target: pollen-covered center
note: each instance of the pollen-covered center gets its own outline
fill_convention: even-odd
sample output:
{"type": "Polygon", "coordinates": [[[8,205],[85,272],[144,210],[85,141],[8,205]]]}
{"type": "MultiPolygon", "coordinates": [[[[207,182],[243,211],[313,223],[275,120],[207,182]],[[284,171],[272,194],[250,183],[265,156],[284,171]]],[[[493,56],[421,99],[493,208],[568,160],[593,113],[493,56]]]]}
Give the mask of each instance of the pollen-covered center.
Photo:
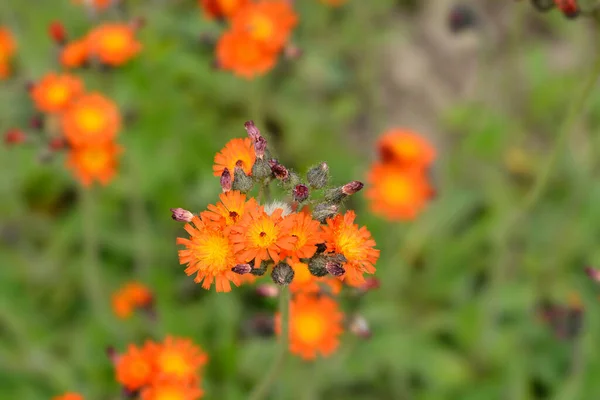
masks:
{"type": "Polygon", "coordinates": [[[307,343],[314,343],[319,341],[324,335],[326,328],[326,321],[324,320],[322,315],[315,312],[307,312],[305,313],[301,313],[293,316],[294,323],[297,336],[303,341],[307,343]]]}
{"type": "Polygon", "coordinates": [[[279,228],[275,225],[273,221],[267,218],[262,218],[249,228],[248,234],[252,243],[257,247],[263,248],[267,248],[274,244],[277,240],[279,232],[279,228]]]}
{"type": "Polygon", "coordinates": [[[408,161],[415,159],[419,155],[420,151],[420,147],[416,141],[410,140],[403,140],[398,143],[394,146],[399,155],[404,159],[408,161]]]}
{"type": "Polygon", "coordinates": [[[59,83],[51,86],[48,91],[48,98],[52,103],[57,104],[62,104],[68,99],[69,93],[67,86],[61,83],[59,83]]]}
{"type": "Polygon", "coordinates": [[[188,398],[184,392],[182,392],[182,389],[174,387],[169,387],[167,388],[161,388],[156,391],[153,398],[155,400],[185,400],[188,398]]]}
{"type": "Polygon", "coordinates": [[[225,270],[231,268],[232,260],[232,252],[231,245],[227,237],[225,237],[219,232],[211,232],[197,239],[196,256],[197,258],[207,270],[214,274],[225,270]]]}
{"type": "Polygon", "coordinates": [[[382,177],[380,193],[384,198],[385,201],[391,204],[399,205],[411,202],[411,198],[413,197],[414,189],[410,180],[400,174],[386,174],[382,177]]]}
{"type": "Polygon", "coordinates": [[[184,378],[188,376],[193,372],[190,367],[188,360],[186,360],[185,355],[178,351],[172,351],[166,350],[161,353],[158,361],[160,366],[161,370],[170,375],[179,377],[184,378]]]}
{"type": "Polygon", "coordinates": [[[253,38],[257,40],[264,40],[268,39],[273,35],[274,29],[274,24],[271,18],[261,13],[256,13],[250,18],[249,25],[249,29],[253,38]]]}
{"type": "Polygon", "coordinates": [[[105,151],[101,149],[93,149],[89,150],[85,150],[81,157],[81,164],[86,170],[91,171],[98,171],[103,169],[109,161],[109,154],[105,151]]]}
{"type": "Polygon", "coordinates": [[[102,42],[102,46],[108,51],[117,53],[118,52],[122,52],[127,47],[128,43],[128,39],[127,35],[123,32],[119,31],[113,31],[108,33],[103,37],[102,42]]]}
{"type": "Polygon", "coordinates": [[[336,238],[336,244],[338,249],[349,261],[353,260],[357,260],[362,258],[363,246],[363,239],[359,234],[357,230],[349,228],[344,230],[344,226],[339,233],[336,238]]]}
{"type": "Polygon", "coordinates": [[[103,129],[105,121],[104,117],[101,111],[94,108],[87,107],[79,110],[77,114],[77,118],[78,124],[82,130],[89,132],[97,132],[103,129]]]}

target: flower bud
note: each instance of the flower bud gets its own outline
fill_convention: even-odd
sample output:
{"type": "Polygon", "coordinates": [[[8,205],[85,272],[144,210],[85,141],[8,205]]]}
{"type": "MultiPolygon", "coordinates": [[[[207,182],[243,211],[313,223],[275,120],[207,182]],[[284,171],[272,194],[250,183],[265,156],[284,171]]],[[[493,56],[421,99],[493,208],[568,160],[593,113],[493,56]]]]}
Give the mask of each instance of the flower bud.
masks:
{"type": "Polygon", "coordinates": [[[348,195],[346,196],[352,195],[361,190],[364,186],[363,182],[357,181],[352,181],[342,186],[341,190],[343,194],[348,195]]]}
{"type": "Polygon", "coordinates": [[[31,128],[36,130],[40,130],[43,128],[44,124],[44,120],[42,116],[43,115],[34,115],[30,120],[30,126],[31,128]]]}
{"type": "Polygon", "coordinates": [[[585,271],[588,276],[589,277],[596,282],[600,282],[600,270],[590,267],[586,267],[585,271]]]}
{"type": "Polygon", "coordinates": [[[292,195],[294,200],[300,202],[304,201],[308,198],[309,194],[309,189],[306,185],[302,184],[297,184],[292,191],[292,195]]]}
{"type": "Polygon", "coordinates": [[[110,346],[108,347],[107,347],[105,351],[107,356],[113,365],[116,365],[118,361],[119,357],[119,356],[114,347],[110,346]]]}
{"type": "Polygon", "coordinates": [[[448,18],[448,25],[451,32],[456,34],[473,27],[477,24],[477,17],[472,7],[462,4],[458,4],[453,7],[450,12],[448,18]]]}
{"type": "Polygon", "coordinates": [[[281,164],[276,159],[272,159],[268,161],[272,172],[276,178],[283,181],[288,179],[289,175],[289,172],[287,168],[281,164]]]}
{"type": "Polygon", "coordinates": [[[324,197],[326,201],[333,203],[339,203],[347,197],[361,190],[364,185],[358,181],[353,181],[340,187],[338,187],[333,189],[327,190],[324,197]]]}
{"type": "Polygon", "coordinates": [[[238,264],[232,268],[232,271],[235,273],[242,275],[249,273],[252,271],[252,267],[250,264],[244,263],[246,264],[238,264]]]}
{"type": "Polygon", "coordinates": [[[328,274],[326,267],[327,261],[330,259],[324,255],[316,255],[310,259],[308,264],[308,268],[310,272],[313,276],[320,277],[324,276],[328,274]]]}
{"type": "Polygon", "coordinates": [[[272,171],[270,166],[267,160],[263,158],[257,158],[252,168],[252,176],[257,179],[262,180],[267,178],[272,175],[272,171]]]}
{"type": "Polygon", "coordinates": [[[171,208],[170,210],[172,213],[172,219],[177,221],[180,222],[191,222],[193,218],[193,214],[189,211],[182,208],[171,208]]]}
{"type": "Polygon", "coordinates": [[[277,297],[279,293],[279,289],[276,285],[272,284],[262,284],[258,286],[257,285],[256,292],[257,294],[262,297],[272,298],[277,297]]]}
{"type": "Polygon", "coordinates": [[[367,321],[363,316],[359,315],[354,315],[351,319],[349,325],[349,330],[355,335],[363,339],[367,339],[371,337],[372,334],[369,325],[367,321]]]}
{"type": "Polygon", "coordinates": [[[265,274],[270,263],[270,261],[262,261],[259,268],[254,268],[254,261],[251,261],[250,265],[253,266],[252,270],[249,272],[253,275],[258,276],[262,276],[265,274]]]}
{"type": "Polygon", "coordinates": [[[326,262],[325,267],[328,273],[332,275],[332,276],[339,277],[344,275],[346,271],[345,270],[340,262],[330,260],[326,262]]]}
{"type": "Polygon", "coordinates": [[[224,168],[224,169],[220,178],[220,184],[222,188],[223,193],[229,192],[232,188],[232,179],[231,174],[228,168],[224,168]]]}
{"type": "Polygon", "coordinates": [[[254,149],[257,159],[263,159],[264,157],[267,146],[267,142],[265,138],[261,136],[260,135],[254,143],[254,149]]]}
{"type": "Polygon", "coordinates": [[[244,126],[249,136],[252,140],[254,142],[256,142],[261,135],[261,134],[258,128],[257,128],[252,120],[250,120],[246,122],[245,121],[244,126]]]}
{"type": "Polygon", "coordinates": [[[66,35],[66,31],[63,24],[58,21],[53,21],[50,25],[48,29],[49,36],[51,37],[53,41],[60,45],[64,45],[67,41],[66,35]]]}
{"type": "Polygon", "coordinates": [[[328,182],[329,178],[329,169],[328,164],[324,162],[310,169],[307,173],[307,180],[310,186],[315,189],[320,189],[326,186],[328,182]]]}
{"type": "Polygon", "coordinates": [[[284,262],[280,262],[272,269],[271,277],[274,283],[281,286],[289,285],[292,281],[294,277],[295,273],[291,266],[284,262]]]}
{"type": "Polygon", "coordinates": [[[24,132],[19,129],[15,128],[13,128],[5,132],[4,137],[4,141],[5,145],[9,146],[10,145],[14,145],[23,143],[26,139],[26,136],[24,132]]]}
{"type": "Polygon", "coordinates": [[[327,218],[331,218],[339,212],[339,207],[337,204],[325,203],[320,203],[314,207],[312,215],[314,219],[319,221],[324,224],[327,218]]]}
{"type": "Polygon", "coordinates": [[[246,175],[241,166],[236,165],[234,172],[234,178],[232,186],[233,190],[237,190],[243,193],[246,193],[252,189],[254,181],[250,177],[246,175]]]}

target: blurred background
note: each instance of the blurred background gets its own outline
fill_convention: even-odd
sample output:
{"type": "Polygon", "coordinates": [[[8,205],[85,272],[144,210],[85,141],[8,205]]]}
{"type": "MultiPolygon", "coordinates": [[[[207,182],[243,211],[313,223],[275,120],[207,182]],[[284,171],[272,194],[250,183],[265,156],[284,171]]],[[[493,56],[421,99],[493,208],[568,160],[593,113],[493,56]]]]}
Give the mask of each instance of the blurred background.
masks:
{"type": "Polygon", "coordinates": [[[203,290],[182,272],[174,239],[184,234],[181,224],[171,221],[169,207],[182,207],[196,212],[215,202],[221,190],[212,172],[213,157],[231,137],[245,137],[243,122],[253,118],[281,162],[299,172],[320,161],[328,161],[334,182],[362,180],[376,157],[375,142],[388,128],[411,128],[432,142],[438,153],[431,176],[438,195],[414,221],[390,222],[371,213],[362,191],[347,206],[357,210],[359,224],[368,226],[381,250],[376,276],[382,285],[361,298],[342,302],[342,309],[364,316],[372,333],[368,340],[346,332],[335,355],[309,363],[291,356],[273,391],[272,399],[600,399],[600,358],[595,347],[600,335],[597,285],[584,274],[584,267],[600,264],[600,184],[597,177],[600,170],[600,90],[593,90],[584,110],[572,116],[567,136],[557,140],[570,109],[582,91],[598,49],[598,34],[589,18],[567,19],[558,11],[539,13],[527,2],[488,0],[462,2],[472,14],[473,25],[457,32],[449,24],[457,3],[449,0],[350,0],[336,8],[317,0],[295,1],[299,22],[291,38],[303,53],[297,60],[281,57],[276,68],[260,79],[246,80],[215,68],[211,37],[218,37],[222,25],[205,18],[195,0],[125,0],[126,8],[98,14],[68,1],[7,1],[0,3],[0,23],[12,31],[18,46],[12,78],[0,82],[0,132],[16,126],[26,130],[34,110],[25,86],[50,71],[59,71],[56,46],[46,33],[51,21],[61,21],[70,35],[80,36],[102,21],[146,19],[137,36],[144,50],[128,64],[113,70],[77,72],[90,91],[96,89],[115,100],[126,120],[118,140],[124,149],[114,181],[84,190],[57,156],[49,159],[34,146],[0,146],[0,399],[46,399],[72,389],[94,400],[122,398],[106,348],[126,349],[127,344],[172,335],[192,338],[210,357],[202,383],[208,399],[245,399],[275,354],[275,340],[247,333],[255,315],[274,313],[277,300],[257,296],[252,286],[243,286],[227,294],[203,290]],[[140,314],[122,321],[111,312],[111,293],[131,280],[141,281],[154,291],[156,319],[140,314]],[[524,204],[543,171],[549,178],[534,202],[524,204]]]}

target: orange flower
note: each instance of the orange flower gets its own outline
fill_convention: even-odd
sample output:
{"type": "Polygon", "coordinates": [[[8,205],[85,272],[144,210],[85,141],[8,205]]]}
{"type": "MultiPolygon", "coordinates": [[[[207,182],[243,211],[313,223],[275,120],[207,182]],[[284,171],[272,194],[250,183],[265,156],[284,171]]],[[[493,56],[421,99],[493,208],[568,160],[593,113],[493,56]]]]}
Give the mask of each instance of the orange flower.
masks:
{"type": "Polygon", "coordinates": [[[209,18],[229,18],[235,14],[240,8],[249,3],[250,0],[199,0],[199,5],[203,8],[205,15],[209,18]]]}
{"type": "Polygon", "coordinates": [[[112,142],[104,144],[87,146],[71,149],[67,162],[67,166],[74,170],[75,175],[80,179],[84,186],[89,186],[95,179],[105,185],[112,179],[116,172],[117,162],[116,156],[121,152],[121,148],[112,142]]]}
{"type": "Polygon", "coordinates": [[[59,58],[62,65],[67,68],[77,68],[82,66],[88,61],[90,53],[90,49],[89,44],[87,37],[77,40],[72,41],[66,44],[62,49],[59,58]]]}
{"type": "Polygon", "coordinates": [[[255,3],[250,3],[238,11],[232,18],[232,27],[234,31],[238,31],[249,35],[251,39],[258,42],[268,50],[272,52],[278,52],[283,48],[287,41],[292,29],[297,23],[297,17],[288,1],[284,0],[277,0],[273,1],[262,1],[255,3]]]}
{"type": "Polygon", "coordinates": [[[318,221],[312,219],[311,215],[305,212],[300,212],[286,216],[282,224],[289,232],[289,234],[297,239],[293,245],[292,250],[282,252],[282,258],[289,256],[294,261],[299,261],[300,258],[309,258],[313,256],[317,249],[316,245],[323,242],[321,237],[320,224],[318,221]]]}
{"type": "Polygon", "coordinates": [[[148,387],[141,392],[141,400],[195,400],[202,397],[203,393],[199,388],[188,384],[184,384],[167,380],[160,380],[154,382],[148,387]]]}
{"type": "Polygon", "coordinates": [[[199,380],[199,369],[207,363],[208,357],[204,352],[189,339],[175,338],[168,335],[162,344],[152,343],[149,348],[149,353],[154,361],[156,377],[165,380],[187,384],[197,384],[199,380]]]}
{"type": "Polygon", "coordinates": [[[225,70],[229,70],[239,76],[250,79],[256,75],[262,75],[274,67],[277,59],[277,53],[268,50],[258,42],[252,38],[245,32],[231,30],[224,33],[220,38],[216,46],[216,54],[219,67],[225,70]]]}
{"type": "Polygon", "coordinates": [[[83,93],[83,84],[80,79],[74,76],[67,74],[58,75],[54,73],[49,73],[34,86],[31,92],[32,99],[35,103],[38,110],[49,113],[58,112],[62,112],[70,103],[76,97],[83,93]]]}
{"type": "Polygon", "coordinates": [[[103,63],[115,66],[121,65],[125,63],[135,56],[141,49],[141,44],[137,42],[134,36],[134,29],[126,24],[113,23],[115,24],[105,24],[98,27],[91,31],[89,35],[89,41],[92,53],[103,63]]]}
{"type": "Polygon", "coordinates": [[[394,165],[375,164],[372,168],[368,175],[368,181],[370,185],[366,193],[366,197],[370,200],[370,207],[374,213],[384,216],[391,220],[412,220],[422,211],[433,193],[422,170],[411,169],[407,169],[394,165]]]}
{"type": "MultiPolygon", "coordinates": [[[[290,352],[297,354],[304,359],[315,359],[318,353],[324,356],[332,354],[338,346],[339,342],[338,338],[343,331],[342,323],[343,315],[339,310],[337,303],[331,298],[324,296],[317,297],[302,294],[297,296],[290,302],[290,317],[289,326],[290,352]]],[[[281,319],[279,313],[276,317],[276,334],[281,335],[281,319]]]]}
{"type": "Polygon", "coordinates": [[[271,215],[267,214],[262,206],[256,208],[247,210],[240,222],[231,228],[232,233],[231,236],[238,262],[243,263],[247,263],[253,260],[256,267],[259,267],[262,261],[270,258],[276,263],[282,259],[281,255],[284,250],[291,251],[297,239],[291,236],[288,226],[283,224],[282,209],[280,208],[275,209],[271,215]]]}
{"type": "Polygon", "coordinates": [[[141,349],[131,344],[126,353],[118,357],[116,364],[116,377],[117,381],[130,391],[135,391],[150,383],[153,378],[153,359],[151,351],[153,343],[147,342],[145,346],[141,349]]]}
{"type": "Polygon", "coordinates": [[[16,44],[13,37],[11,33],[7,28],[0,26],[0,79],[7,78],[10,74],[10,68],[9,63],[11,58],[14,54],[16,50],[16,44]]]}
{"type": "Polygon", "coordinates": [[[317,277],[311,274],[306,263],[296,262],[290,264],[294,271],[294,277],[292,282],[289,287],[291,292],[295,294],[299,293],[314,294],[321,292],[321,286],[318,284],[326,285],[332,294],[338,294],[341,290],[341,281],[331,276],[317,277]]]}
{"type": "Polygon", "coordinates": [[[224,231],[224,226],[213,222],[206,214],[202,213],[201,217],[194,216],[191,223],[185,225],[185,229],[190,235],[190,239],[177,238],[177,244],[184,245],[185,249],[178,251],[180,264],[188,264],[185,272],[188,276],[197,273],[194,281],[198,283],[203,282],[202,286],[205,290],[210,288],[214,279],[217,292],[227,292],[231,290],[230,282],[237,286],[239,285],[239,275],[230,270],[237,264],[235,256],[233,244],[228,236],[224,231]]]}
{"type": "Polygon", "coordinates": [[[62,126],[64,134],[71,145],[75,146],[90,145],[97,145],[105,143],[113,139],[117,134],[120,128],[121,123],[121,119],[118,108],[112,101],[98,93],[90,93],[82,96],[75,100],[67,109],[62,117],[62,126]]]}
{"type": "Polygon", "coordinates": [[[222,221],[222,224],[227,227],[231,226],[238,222],[243,216],[247,210],[258,207],[258,204],[254,198],[251,198],[246,202],[246,195],[238,191],[230,191],[225,193],[221,193],[219,197],[220,201],[215,205],[209,204],[207,207],[209,211],[204,214],[208,218],[214,221],[222,221]]]}
{"type": "Polygon", "coordinates": [[[333,219],[329,218],[326,225],[322,226],[324,239],[325,239],[328,251],[343,255],[348,260],[344,265],[346,272],[342,279],[351,286],[357,286],[365,282],[363,273],[374,273],[375,269],[374,265],[379,257],[379,251],[373,248],[376,244],[366,227],[359,228],[354,222],[356,216],[354,211],[349,210],[343,215],[336,215],[333,219]]]}
{"type": "Polygon", "coordinates": [[[404,167],[424,168],[429,167],[435,158],[435,150],[424,138],[409,130],[393,129],[386,132],[379,140],[377,145],[379,150],[380,157],[383,163],[391,163],[400,165],[404,167]]]}
{"type": "Polygon", "coordinates": [[[113,294],[112,299],[113,310],[117,316],[122,319],[129,318],[135,308],[148,306],[152,301],[152,292],[145,286],[138,282],[129,282],[113,294]]]}
{"type": "Polygon", "coordinates": [[[217,153],[214,159],[213,172],[214,176],[221,176],[223,172],[224,168],[228,168],[233,177],[236,164],[241,162],[241,167],[246,175],[251,175],[252,167],[255,161],[256,157],[251,139],[249,138],[237,138],[229,141],[221,151],[217,153]]]}
{"type": "Polygon", "coordinates": [[[80,394],[72,392],[69,392],[62,395],[53,397],[52,400],[84,400],[84,397],[80,394]]]}

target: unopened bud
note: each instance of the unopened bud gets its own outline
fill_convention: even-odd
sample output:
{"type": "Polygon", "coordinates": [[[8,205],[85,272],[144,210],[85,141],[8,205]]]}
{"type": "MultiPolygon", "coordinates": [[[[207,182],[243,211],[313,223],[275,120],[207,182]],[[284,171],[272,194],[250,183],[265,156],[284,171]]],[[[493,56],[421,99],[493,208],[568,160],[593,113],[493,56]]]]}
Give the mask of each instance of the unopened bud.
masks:
{"type": "Polygon", "coordinates": [[[273,298],[277,297],[279,293],[279,289],[276,285],[272,284],[260,284],[262,285],[257,286],[256,291],[257,294],[262,297],[273,298]]]}
{"type": "Polygon", "coordinates": [[[257,179],[261,180],[271,176],[272,172],[271,168],[267,160],[263,158],[257,158],[254,163],[252,169],[252,176],[257,179]]]}
{"type": "Polygon", "coordinates": [[[63,24],[58,21],[53,21],[50,25],[48,29],[49,36],[58,44],[60,45],[64,45],[65,44],[67,40],[66,36],[66,32],[63,24]]]}
{"type": "Polygon", "coordinates": [[[292,281],[294,277],[295,273],[291,266],[284,262],[280,262],[272,269],[271,277],[274,283],[281,286],[289,285],[292,281]]]}
{"type": "Polygon", "coordinates": [[[182,208],[171,208],[170,210],[172,213],[172,219],[177,221],[180,222],[191,222],[193,218],[193,214],[189,211],[182,208]]]}
{"type": "Polygon", "coordinates": [[[252,120],[251,120],[244,123],[244,126],[249,136],[252,140],[254,142],[256,142],[261,135],[259,129],[257,128],[252,120]]]}
{"type": "Polygon", "coordinates": [[[339,211],[339,207],[337,204],[325,203],[320,203],[314,207],[312,215],[314,219],[320,221],[321,223],[325,222],[327,218],[330,218],[336,215],[339,211]]]}
{"type": "Polygon", "coordinates": [[[26,136],[24,132],[19,129],[15,128],[13,128],[5,132],[4,137],[4,142],[7,146],[19,144],[23,143],[26,139],[26,136]]]}
{"type": "Polygon", "coordinates": [[[326,201],[333,203],[339,203],[347,197],[361,190],[364,185],[358,181],[353,181],[342,186],[332,189],[327,190],[324,197],[326,201]]]}
{"type": "Polygon", "coordinates": [[[292,191],[292,195],[294,200],[300,202],[304,201],[308,198],[309,194],[309,189],[306,185],[302,184],[298,184],[300,185],[296,185],[292,191]]]}
{"type": "Polygon", "coordinates": [[[41,130],[42,129],[44,124],[44,120],[42,116],[40,115],[34,115],[30,120],[30,127],[33,129],[37,130],[41,130]]]}
{"type": "Polygon", "coordinates": [[[364,186],[363,182],[357,181],[353,181],[344,185],[341,189],[343,194],[348,195],[352,195],[361,190],[364,186]]]}
{"type": "Polygon", "coordinates": [[[450,12],[448,18],[448,24],[449,28],[452,33],[458,33],[470,28],[474,27],[477,23],[477,17],[472,7],[464,4],[458,4],[453,7],[450,12]]]}
{"type": "Polygon", "coordinates": [[[283,165],[279,163],[276,159],[272,159],[268,161],[272,171],[272,172],[276,178],[283,181],[287,180],[289,176],[289,172],[287,168],[283,165]]]}
{"type": "Polygon", "coordinates": [[[231,174],[228,168],[224,168],[220,178],[220,184],[224,193],[229,192],[232,188],[232,179],[231,174]]]}
{"type": "Polygon", "coordinates": [[[360,315],[354,315],[350,321],[349,325],[349,329],[352,333],[361,338],[366,339],[370,338],[372,334],[368,323],[366,319],[360,315]]]}
{"type": "Polygon", "coordinates": [[[585,270],[586,274],[593,280],[600,283],[600,270],[590,267],[587,267],[585,270]]]}
{"type": "Polygon", "coordinates": [[[242,275],[249,273],[252,271],[252,267],[250,264],[244,263],[246,264],[238,264],[232,268],[232,271],[235,273],[242,275]]]}
{"type": "MultiPolygon", "coordinates": [[[[253,275],[258,276],[262,276],[265,274],[270,263],[270,261],[262,261],[260,265],[260,267],[256,268],[253,267],[251,271],[249,272],[253,275]]],[[[251,266],[253,266],[254,261],[251,261],[251,266]]]]}
{"type": "Polygon", "coordinates": [[[234,178],[232,186],[233,190],[237,190],[243,193],[246,193],[252,189],[254,183],[252,179],[246,175],[240,165],[236,165],[234,172],[234,178]]]}
{"type": "Polygon", "coordinates": [[[326,267],[326,265],[329,260],[328,256],[322,255],[317,255],[312,257],[309,261],[308,266],[309,271],[313,276],[320,277],[324,276],[328,274],[326,267]]]}
{"type": "Polygon", "coordinates": [[[324,162],[312,168],[307,172],[307,180],[309,184],[312,188],[319,189],[323,188],[328,184],[329,176],[329,169],[328,164],[324,162]]]}
{"type": "Polygon", "coordinates": [[[341,263],[331,260],[326,262],[325,269],[326,267],[327,272],[333,276],[338,277],[343,276],[346,272],[341,263]]]}
{"type": "Polygon", "coordinates": [[[258,159],[263,159],[265,154],[265,151],[267,147],[267,142],[265,138],[261,136],[260,135],[254,143],[254,148],[255,154],[258,159]]]}

